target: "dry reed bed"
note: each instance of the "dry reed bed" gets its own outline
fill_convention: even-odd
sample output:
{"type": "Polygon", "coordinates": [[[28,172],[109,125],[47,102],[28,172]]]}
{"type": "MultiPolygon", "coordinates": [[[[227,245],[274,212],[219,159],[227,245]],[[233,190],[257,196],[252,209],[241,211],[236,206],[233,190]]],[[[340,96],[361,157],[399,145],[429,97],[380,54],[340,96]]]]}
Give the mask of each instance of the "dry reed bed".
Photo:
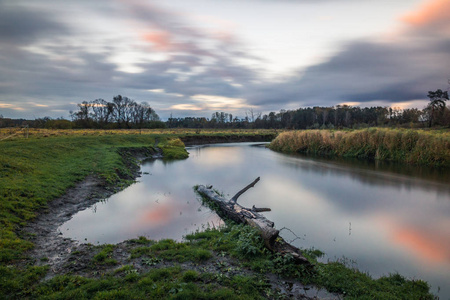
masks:
{"type": "Polygon", "coordinates": [[[303,153],[325,155],[332,155],[348,157],[354,157],[404,162],[414,164],[441,166],[450,166],[450,131],[431,131],[376,128],[348,131],[315,130],[293,131],[281,133],[269,146],[273,150],[288,153],[303,153]]]}

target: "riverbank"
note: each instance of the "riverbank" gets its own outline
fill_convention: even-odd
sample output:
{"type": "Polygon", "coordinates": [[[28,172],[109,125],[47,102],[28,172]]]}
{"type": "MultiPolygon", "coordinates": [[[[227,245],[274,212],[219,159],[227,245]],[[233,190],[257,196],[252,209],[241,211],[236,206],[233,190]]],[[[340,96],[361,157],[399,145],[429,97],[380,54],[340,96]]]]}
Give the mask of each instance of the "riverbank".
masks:
{"type": "Polygon", "coordinates": [[[222,143],[252,142],[269,142],[273,140],[277,135],[276,133],[267,133],[265,134],[246,135],[240,134],[219,134],[213,135],[209,134],[203,135],[187,135],[179,136],[186,146],[211,144],[222,143]]]}
{"type": "MultiPolygon", "coordinates": [[[[187,158],[187,152],[177,135],[90,135],[86,136],[72,135],[59,135],[11,140],[3,143],[0,152],[3,180],[0,184],[0,190],[3,196],[0,219],[2,224],[0,251],[0,294],[6,298],[69,297],[85,298],[123,296],[126,289],[132,289],[132,298],[180,296],[211,297],[233,298],[240,294],[242,299],[261,297],[266,292],[271,294],[275,287],[284,288],[288,281],[281,281],[274,277],[260,282],[259,274],[242,268],[238,260],[200,247],[188,247],[188,243],[178,243],[171,241],[152,242],[144,239],[124,242],[117,245],[96,246],[89,244],[80,244],[62,237],[56,229],[77,212],[107,198],[132,183],[139,175],[139,161],[148,157],[187,158]],[[138,254],[142,249],[151,245],[161,259],[138,254]],[[151,290],[142,294],[141,286],[136,284],[139,278],[144,281],[152,278],[151,290]],[[169,274],[177,278],[169,283],[165,283],[165,277],[155,278],[155,274],[169,274]],[[162,250],[173,251],[184,249],[174,257],[162,250]],[[120,283],[120,291],[110,291],[120,283]],[[74,291],[73,282],[78,282],[74,291]],[[224,271],[227,276],[219,277],[224,271]]],[[[125,298],[129,299],[129,292],[125,298]]]]}
{"type": "MultiPolygon", "coordinates": [[[[348,295],[392,295],[400,300],[410,289],[415,293],[405,298],[430,298],[426,284],[419,280],[406,280],[398,274],[375,281],[367,276],[340,263],[323,265],[317,265],[316,271],[299,269],[288,260],[281,257],[272,257],[270,253],[260,251],[261,242],[256,235],[247,229],[231,226],[224,228],[211,228],[205,232],[189,235],[184,243],[165,240],[159,242],[149,241],[143,238],[114,245],[93,246],[88,244],[76,245],[72,241],[60,238],[48,224],[53,218],[59,223],[81,208],[106,198],[112,193],[122,189],[133,181],[139,172],[137,157],[144,157],[158,154],[157,148],[161,148],[163,153],[168,156],[185,153],[183,145],[176,136],[146,135],[111,136],[52,137],[25,141],[12,141],[2,144],[0,155],[2,165],[0,190],[5,199],[1,204],[1,222],[7,226],[1,228],[1,243],[0,290],[5,297],[18,298],[128,298],[162,297],[183,298],[279,298],[316,296],[315,289],[304,290],[302,283],[317,283],[335,292],[348,295]],[[50,244],[40,249],[36,239],[53,243],[59,239],[61,244],[50,244]],[[40,212],[35,222],[42,220],[41,227],[32,222],[35,212],[40,212]],[[296,279],[285,279],[279,276],[287,274],[296,279]]],[[[312,260],[320,253],[309,251],[312,260]]]]}
{"type": "Polygon", "coordinates": [[[275,140],[271,142],[269,148],[275,151],[286,153],[302,153],[329,156],[351,157],[384,161],[393,161],[411,164],[432,166],[439,167],[450,167],[450,131],[438,131],[412,130],[376,128],[369,129],[344,131],[326,130],[313,130],[293,131],[281,133],[275,140]]]}

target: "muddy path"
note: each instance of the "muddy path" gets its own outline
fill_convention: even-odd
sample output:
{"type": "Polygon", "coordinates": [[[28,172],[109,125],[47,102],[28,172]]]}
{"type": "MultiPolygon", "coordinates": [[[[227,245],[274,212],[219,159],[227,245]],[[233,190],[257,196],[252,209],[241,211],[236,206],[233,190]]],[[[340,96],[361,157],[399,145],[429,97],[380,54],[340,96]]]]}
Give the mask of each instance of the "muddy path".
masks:
{"type": "MultiPolygon", "coordinates": [[[[94,175],[89,175],[83,181],[76,183],[74,187],[68,189],[64,195],[48,203],[46,208],[38,212],[37,217],[20,230],[20,236],[34,244],[34,248],[27,253],[36,265],[48,265],[52,271],[48,274],[49,278],[56,274],[67,273],[73,271],[71,268],[67,269],[67,263],[72,252],[86,248],[87,244],[81,244],[68,238],[64,238],[62,233],[57,230],[61,225],[71,219],[74,214],[90,207],[101,201],[105,200],[126,187],[122,185],[120,187],[106,184],[104,180],[94,175]]],[[[141,175],[139,164],[143,159],[158,158],[162,158],[161,151],[156,148],[120,148],[118,151],[122,158],[131,175],[123,176],[122,174],[122,179],[131,180],[135,180],[141,175]]]]}
{"type": "MultiPolygon", "coordinates": [[[[118,192],[126,187],[120,188],[106,184],[103,180],[96,176],[90,175],[70,189],[62,196],[50,202],[45,210],[40,211],[35,219],[22,229],[19,234],[25,239],[33,243],[35,247],[27,253],[28,257],[23,263],[29,265],[46,265],[50,267],[45,279],[49,279],[57,275],[69,274],[95,278],[99,278],[107,274],[111,274],[119,268],[125,265],[132,265],[134,269],[141,273],[145,272],[152,268],[170,267],[175,265],[180,266],[185,270],[195,270],[199,272],[208,272],[225,276],[242,275],[258,275],[254,272],[242,267],[239,261],[231,257],[213,253],[213,258],[206,262],[200,264],[191,262],[179,263],[167,261],[160,261],[151,265],[141,258],[131,258],[131,254],[134,248],[143,246],[131,240],[116,244],[111,258],[118,262],[114,265],[93,265],[93,259],[96,253],[100,252],[99,247],[91,244],[83,244],[65,237],[57,230],[61,225],[71,219],[73,215],[80,211],[88,208],[118,192]]],[[[323,290],[318,290],[311,286],[305,286],[294,280],[287,280],[273,274],[267,274],[266,279],[276,291],[292,299],[339,299],[338,296],[330,294],[323,290]]],[[[162,158],[161,151],[143,149],[118,149],[131,173],[133,178],[125,178],[136,180],[141,174],[138,162],[150,158],[162,158]]]]}

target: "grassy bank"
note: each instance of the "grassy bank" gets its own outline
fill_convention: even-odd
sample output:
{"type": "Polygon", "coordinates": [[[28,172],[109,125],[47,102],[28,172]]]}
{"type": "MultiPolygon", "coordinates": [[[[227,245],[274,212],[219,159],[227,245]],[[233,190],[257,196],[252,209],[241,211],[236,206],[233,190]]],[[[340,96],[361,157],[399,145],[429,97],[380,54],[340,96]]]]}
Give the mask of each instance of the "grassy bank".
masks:
{"type": "MultiPolygon", "coordinates": [[[[210,246],[217,251],[226,251],[228,255],[238,257],[244,265],[261,274],[268,273],[276,274],[285,278],[294,278],[306,285],[313,285],[349,299],[434,299],[429,292],[429,287],[427,283],[421,280],[409,280],[397,273],[375,279],[368,274],[360,271],[352,265],[351,261],[344,258],[336,261],[325,263],[318,262],[318,258],[322,257],[324,253],[316,249],[302,249],[303,254],[311,264],[311,266],[297,265],[291,257],[269,252],[257,230],[249,226],[243,225],[236,225],[230,221],[220,230],[209,230],[185,237],[190,241],[210,246]]],[[[203,203],[221,214],[217,203],[212,202],[206,198],[202,197],[203,203]]]]}
{"type": "Polygon", "coordinates": [[[306,251],[315,266],[313,270],[306,270],[292,264],[289,259],[273,255],[265,251],[261,240],[251,229],[233,225],[218,229],[213,229],[187,236],[187,241],[183,243],[166,240],[156,242],[143,239],[128,242],[124,245],[84,246],[70,254],[74,264],[79,264],[88,257],[86,275],[80,276],[69,274],[60,275],[46,281],[42,280],[49,271],[43,258],[41,267],[26,257],[26,251],[34,246],[17,233],[20,228],[34,218],[36,212],[45,207],[48,202],[63,194],[77,182],[92,174],[103,178],[105,183],[120,189],[133,181],[132,166],[123,156],[123,148],[152,148],[157,144],[162,150],[166,158],[186,158],[186,152],[176,133],[141,134],[121,131],[108,134],[98,131],[78,131],[74,134],[56,131],[40,135],[30,135],[28,139],[15,137],[0,142],[0,299],[35,298],[52,299],[139,299],[145,298],[190,299],[237,299],[284,298],[272,290],[264,276],[268,272],[281,275],[289,275],[305,283],[313,283],[352,298],[421,299],[431,299],[426,283],[419,280],[407,280],[399,275],[393,275],[377,280],[346,266],[342,263],[320,264],[315,260],[320,251],[306,251]],[[228,257],[239,260],[238,266],[220,259],[228,257]],[[254,271],[250,275],[240,270],[247,267],[254,271]]]}
{"type": "MultiPolygon", "coordinates": [[[[428,285],[420,280],[409,280],[396,273],[374,280],[368,275],[348,266],[343,261],[325,264],[316,262],[321,253],[317,250],[308,250],[304,252],[313,264],[313,268],[307,268],[293,264],[290,258],[271,254],[265,248],[257,232],[249,226],[229,224],[221,228],[212,228],[186,236],[186,242],[177,242],[170,240],[152,241],[144,238],[128,241],[126,248],[119,249],[129,256],[126,262],[119,263],[114,256],[120,245],[87,246],[87,251],[92,252],[90,264],[91,273],[98,276],[61,275],[40,283],[35,282],[46,272],[42,269],[30,268],[24,273],[7,267],[0,270],[9,283],[3,291],[14,297],[52,299],[284,299],[291,299],[287,295],[273,288],[266,276],[270,273],[283,278],[290,278],[306,284],[313,284],[343,296],[347,299],[434,299],[428,292],[428,285]],[[112,267],[105,271],[105,266],[112,267]]],[[[81,253],[72,253],[74,262],[81,253]]]]}
{"type": "Polygon", "coordinates": [[[170,140],[167,136],[145,135],[126,135],[84,136],[78,135],[70,136],[61,135],[53,137],[33,137],[26,139],[2,141],[0,145],[0,172],[1,176],[0,187],[0,225],[0,262],[8,262],[20,259],[23,252],[33,245],[17,237],[16,230],[34,217],[37,210],[44,207],[47,202],[61,195],[70,187],[90,174],[96,174],[104,179],[107,184],[126,185],[133,177],[117,150],[122,147],[152,147],[155,143],[155,137],[159,140],[159,145],[167,158],[182,158],[187,156],[184,146],[178,139],[170,140]]]}
{"type": "Polygon", "coordinates": [[[270,145],[272,150],[288,153],[301,153],[350,157],[366,158],[380,160],[403,162],[413,164],[446,167],[450,166],[450,131],[442,131],[406,130],[398,129],[369,128],[371,129],[344,131],[318,130],[293,131],[281,133],[270,145]]]}

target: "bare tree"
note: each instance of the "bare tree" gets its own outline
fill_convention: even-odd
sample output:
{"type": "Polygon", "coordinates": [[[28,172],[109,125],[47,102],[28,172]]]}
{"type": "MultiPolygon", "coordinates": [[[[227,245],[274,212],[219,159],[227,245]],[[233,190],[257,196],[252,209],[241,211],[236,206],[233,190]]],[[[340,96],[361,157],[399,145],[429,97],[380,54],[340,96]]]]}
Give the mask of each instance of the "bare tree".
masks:
{"type": "Polygon", "coordinates": [[[93,111],[92,116],[93,116],[93,120],[98,123],[99,126],[102,127],[106,125],[112,120],[113,109],[111,104],[103,99],[97,99],[93,101],[91,106],[93,111]]]}

